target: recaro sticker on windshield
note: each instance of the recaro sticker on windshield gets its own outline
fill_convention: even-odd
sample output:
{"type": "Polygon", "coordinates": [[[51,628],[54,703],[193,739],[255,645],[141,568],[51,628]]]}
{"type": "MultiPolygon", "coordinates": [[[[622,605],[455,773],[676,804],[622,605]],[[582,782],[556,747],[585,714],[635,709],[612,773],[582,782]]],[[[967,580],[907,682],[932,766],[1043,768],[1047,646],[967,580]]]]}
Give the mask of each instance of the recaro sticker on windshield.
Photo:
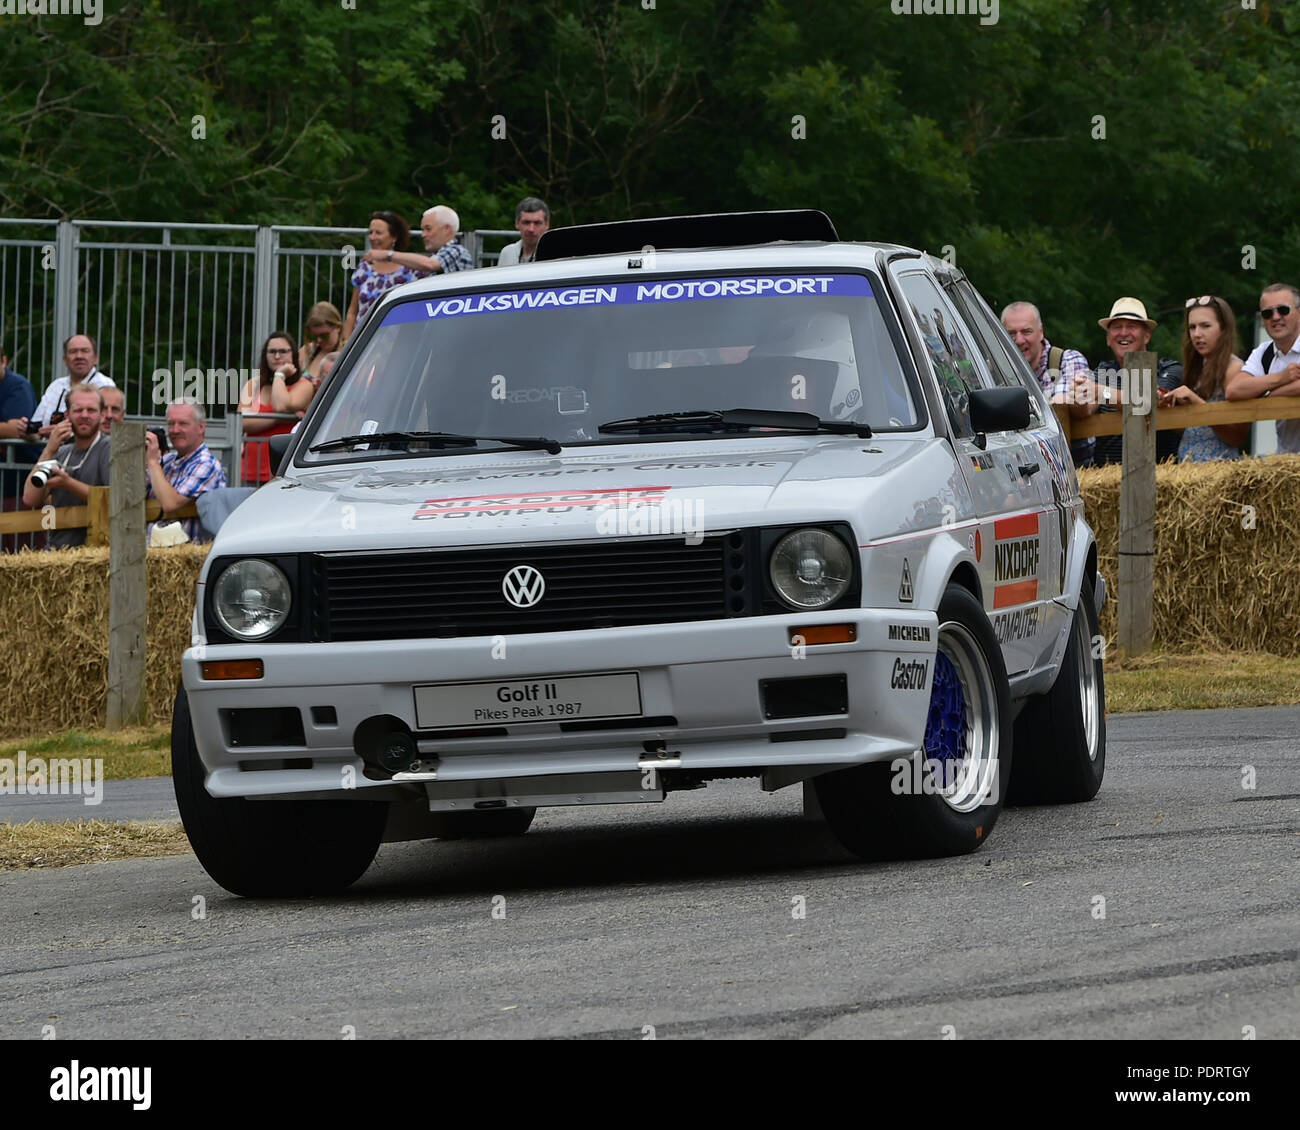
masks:
{"type": "Polygon", "coordinates": [[[392,306],[383,320],[386,326],[450,317],[558,307],[628,305],[727,298],[807,295],[868,297],[873,293],[869,281],[859,274],[800,276],[789,275],[657,280],[574,287],[544,288],[450,296],[392,306]]]}

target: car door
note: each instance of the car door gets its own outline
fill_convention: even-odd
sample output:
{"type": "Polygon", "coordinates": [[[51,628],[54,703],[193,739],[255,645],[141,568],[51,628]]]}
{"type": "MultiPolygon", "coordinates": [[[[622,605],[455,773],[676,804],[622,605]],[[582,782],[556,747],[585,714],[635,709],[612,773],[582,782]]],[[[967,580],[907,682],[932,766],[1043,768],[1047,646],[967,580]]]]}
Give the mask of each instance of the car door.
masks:
{"type": "Polygon", "coordinates": [[[1052,597],[1047,541],[1051,536],[1051,517],[1043,486],[1046,475],[1045,459],[1032,428],[977,436],[970,422],[969,395],[973,390],[997,387],[984,346],[928,271],[904,270],[898,277],[901,290],[915,320],[948,409],[955,450],[975,507],[975,554],[982,585],[984,605],[1002,649],[1009,675],[1029,670],[1037,657],[1044,607],[1052,597]]]}
{"type": "Polygon", "coordinates": [[[993,382],[1004,387],[1024,387],[1030,391],[1032,420],[1029,431],[1040,458],[1042,472],[1035,476],[1044,508],[1045,519],[1041,533],[1045,567],[1042,580],[1044,598],[1053,598],[1044,604],[1035,635],[1037,642],[1035,665],[1049,661],[1053,645],[1065,627],[1069,614],[1059,600],[1063,595],[1077,516],[1081,514],[1082,505],[1069,447],[1056,426],[1051,407],[1036,380],[998,320],[967,279],[959,273],[942,281],[946,292],[965,317],[985,355],[993,382]]]}

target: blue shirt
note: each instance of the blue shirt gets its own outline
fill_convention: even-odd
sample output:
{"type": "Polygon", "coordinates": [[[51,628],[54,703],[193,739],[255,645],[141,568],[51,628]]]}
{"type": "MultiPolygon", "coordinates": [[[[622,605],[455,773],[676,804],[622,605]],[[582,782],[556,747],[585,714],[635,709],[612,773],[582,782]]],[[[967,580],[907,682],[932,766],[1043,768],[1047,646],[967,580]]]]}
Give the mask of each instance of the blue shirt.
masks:
{"type": "MultiPolygon", "coordinates": [[[[13,419],[25,417],[30,419],[36,409],[36,399],[33,387],[27,379],[10,367],[0,381],[0,421],[8,422],[13,419]]],[[[42,447],[24,444],[16,449],[15,459],[20,462],[33,463],[39,458],[42,447]]]]}

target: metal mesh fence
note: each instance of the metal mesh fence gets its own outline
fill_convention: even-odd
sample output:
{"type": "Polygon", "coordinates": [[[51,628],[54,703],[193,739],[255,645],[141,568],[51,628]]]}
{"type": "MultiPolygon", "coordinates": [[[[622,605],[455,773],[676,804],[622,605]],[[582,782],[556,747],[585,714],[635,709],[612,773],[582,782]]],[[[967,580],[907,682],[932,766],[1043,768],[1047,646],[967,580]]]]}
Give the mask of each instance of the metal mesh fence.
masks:
{"type": "MultiPolygon", "coordinates": [[[[367,245],[365,228],[193,224],[152,221],[42,221],[0,218],[0,345],[14,370],[29,379],[38,400],[48,384],[65,373],[62,342],[74,333],[89,333],[98,345],[100,369],[124,391],[126,416],[161,423],[169,400],[198,392],[208,412],[208,444],[222,460],[231,484],[239,482],[240,419],[237,406],[242,385],[257,374],[260,344],[275,329],[290,332],[301,346],[306,314],[314,302],[330,301],[344,317],[351,297],[350,272],[367,245]]],[[[0,503],[13,510],[31,463],[31,447],[0,443],[0,503]]],[[[515,231],[487,230],[463,233],[460,237],[478,266],[496,263],[501,245],[518,237],[515,231]]],[[[41,542],[39,535],[5,535],[0,550],[41,542]]]]}

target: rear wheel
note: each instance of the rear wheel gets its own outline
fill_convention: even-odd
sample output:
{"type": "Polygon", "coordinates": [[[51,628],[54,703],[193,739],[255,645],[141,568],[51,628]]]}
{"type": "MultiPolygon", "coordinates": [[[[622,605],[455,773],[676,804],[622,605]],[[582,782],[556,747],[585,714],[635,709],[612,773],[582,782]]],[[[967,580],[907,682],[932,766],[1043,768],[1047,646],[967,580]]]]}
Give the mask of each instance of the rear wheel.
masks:
{"type": "Polygon", "coordinates": [[[1053,689],[1027,703],[1016,723],[1016,743],[1020,754],[1009,791],[1010,804],[1047,804],[1080,802],[1094,798],[1100,787],[1105,769],[1105,700],[1103,662],[1099,653],[1094,656],[1092,642],[1099,633],[1092,581],[1085,577],[1072,621],[1069,643],[1053,689]]]}
{"type": "Polygon", "coordinates": [[[171,741],[174,790],[186,834],[202,866],[215,881],[232,893],[247,897],[293,897],[337,892],[349,886],[368,868],[380,845],[389,807],[386,802],[291,800],[250,801],[243,798],[214,798],[205,789],[205,772],[195,744],[187,694],[183,685],[178,691],[173,714],[171,741]]]}
{"type": "Polygon", "coordinates": [[[819,777],[814,782],[818,801],[834,834],[846,848],[865,858],[920,858],[964,854],[977,848],[993,829],[1002,807],[1002,782],[1010,766],[1010,701],[1006,671],[996,639],[978,600],[967,589],[950,584],[939,607],[939,631],[923,750],[911,758],[856,767],[819,777]]]}
{"type": "Polygon", "coordinates": [[[431,815],[436,837],[444,839],[469,838],[496,838],[523,835],[529,828],[537,811],[534,807],[519,807],[483,811],[439,812],[431,815]]]}

